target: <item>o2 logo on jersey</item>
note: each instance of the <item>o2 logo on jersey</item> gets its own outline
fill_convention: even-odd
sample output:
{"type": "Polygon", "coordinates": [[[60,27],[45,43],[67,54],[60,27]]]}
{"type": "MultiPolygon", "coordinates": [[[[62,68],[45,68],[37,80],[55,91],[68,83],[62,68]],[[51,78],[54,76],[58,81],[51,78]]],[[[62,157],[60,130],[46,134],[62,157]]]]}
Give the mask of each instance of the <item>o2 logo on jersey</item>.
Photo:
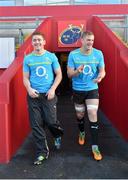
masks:
{"type": "Polygon", "coordinates": [[[93,74],[92,69],[90,65],[85,65],[83,70],[83,74],[92,76],[93,74]]]}
{"type": "Polygon", "coordinates": [[[38,66],[36,69],[36,75],[39,77],[45,77],[43,78],[48,79],[48,74],[46,72],[46,68],[45,68],[42,66],[38,66]]]}
{"type": "Polygon", "coordinates": [[[82,24],[79,26],[75,26],[71,24],[69,25],[68,26],[68,27],[61,32],[59,36],[59,42],[63,45],[70,45],[77,44],[78,40],[80,39],[83,28],[84,25],[82,24]]]}

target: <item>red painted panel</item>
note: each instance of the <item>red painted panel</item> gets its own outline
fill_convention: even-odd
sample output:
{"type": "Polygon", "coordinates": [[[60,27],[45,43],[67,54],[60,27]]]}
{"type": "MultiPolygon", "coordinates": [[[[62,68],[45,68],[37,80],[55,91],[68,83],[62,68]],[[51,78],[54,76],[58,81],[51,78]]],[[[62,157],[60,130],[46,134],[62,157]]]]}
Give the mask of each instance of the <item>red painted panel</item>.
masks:
{"type": "Polygon", "coordinates": [[[21,74],[22,68],[22,63],[20,58],[17,58],[8,69],[4,72],[0,78],[0,119],[1,123],[0,140],[0,161],[1,163],[5,163],[9,162],[10,159],[15,153],[19,147],[23,142],[25,138],[28,134],[30,129],[29,127],[28,120],[28,116],[25,97],[26,96],[26,92],[22,82],[22,72],[21,74]]]}
{"type": "Polygon", "coordinates": [[[9,120],[8,113],[8,105],[6,104],[2,105],[4,104],[0,104],[0,125],[1,123],[0,128],[0,163],[8,163],[10,158],[10,135],[8,129],[8,118],[9,120]]]}
{"type": "Polygon", "coordinates": [[[98,18],[94,18],[93,25],[93,30],[95,34],[96,40],[95,38],[95,43],[96,47],[101,48],[105,56],[106,72],[106,77],[101,84],[100,89],[101,99],[100,104],[103,111],[120,133],[127,141],[128,139],[128,125],[127,121],[128,113],[127,109],[128,95],[127,96],[128,88],[128,80],[127,82],[128,73],[127,75],[128,69],[128,63],[127,59],[128,55],[128,51],[127,49],[120,41],[98,18]]]}
{"type": "Polygon", "coordinates": [[[113,4],[109,5],[75,5],[69,6],[71,5],[63,6],[26,6],[18,7],[20,6],[10,7],[0,7],[0,16],[51,16],[61,17],[59,16],[72,17],[70,16],[77,18],[75,17],[84,16],[89,16],[99,14],[128,14],[128,4],[116,5],[113,4]]]}
{"type": "Polygon", "coordinates": [[[26,92],[22,82],[22,70],[20,69],[17,73],[13,80],[10,84],[10,118],[11,116],[10,123],[11,139],[12,143],[11,152],[12,155],[15,154],[16,151],[23,142],[25,138],[28,134],[29,130],[29,124],[28,115],[26,99],[26,92]],[[22,96],[21,94],[22,92],[22,96]]]}
{"type": "Polygon", "coordinates": [[[128,110],[127,106],[128,100],[128,68],[128,49],[122,50],[125,48],[122,48],[119,52],[118,50],[117,63],[117,92],[116,96],[117,100],[117,110],[118,118],[117,116],[118,124],[118,128],[123,136],[128,139],[128,120],[127,122],[128,114],[128,110]]]}

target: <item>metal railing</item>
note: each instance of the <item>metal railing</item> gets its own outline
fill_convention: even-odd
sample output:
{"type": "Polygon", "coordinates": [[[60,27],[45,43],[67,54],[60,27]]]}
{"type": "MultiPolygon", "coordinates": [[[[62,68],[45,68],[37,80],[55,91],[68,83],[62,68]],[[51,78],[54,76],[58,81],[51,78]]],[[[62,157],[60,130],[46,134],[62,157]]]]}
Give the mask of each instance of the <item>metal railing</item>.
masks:
{"type": "Polygon", "coordinates": [[[112,14],[108,15],[100,15],[97,14],[93,16],[97,16],[113,31],[117,36],[121,36],[120,37],[124,42],[128,44],[128,15],[117,15],[119,14],[115,15],[112,14]]]}
{"type": "Polygon", "coordinates": [[[105,1],[101,0],[58,0],[60,1],[54,0],[0,0],[0,6],[37,6],[37,5],[41,6],[58,5],[83,5],[87,4],[85,5],[96,4],[126,4],[128,3],[127,0],[116,0],[112,1],[104,0],[105,1]]]}
{"type": "Polygon", "coordinates": [[[14,37],[15,39],[16,44],[21,45],[23,42],[23,40],[27,35],[32,33],[44,20],[45,19],[51,16],[18,16],[16,17],[0,17],[0,37],[14,37]]]}

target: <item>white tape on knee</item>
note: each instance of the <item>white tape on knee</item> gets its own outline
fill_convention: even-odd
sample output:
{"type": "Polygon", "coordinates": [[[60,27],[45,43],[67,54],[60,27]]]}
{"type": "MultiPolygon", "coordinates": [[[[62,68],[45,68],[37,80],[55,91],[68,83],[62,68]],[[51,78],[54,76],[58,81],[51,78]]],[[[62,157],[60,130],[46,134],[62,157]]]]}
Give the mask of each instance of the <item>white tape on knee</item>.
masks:
{"type": "Polygon", "coordinates": [[[85,112],[85,106],[84,105],[82,106],[75,105],[75,110],[78,112],[85,112]]]}
{"type": "Polygon", "coordinates": [[[87,105],[87,110],[97,109],[96,110],[98,109],[98,105],[87,105]]]}

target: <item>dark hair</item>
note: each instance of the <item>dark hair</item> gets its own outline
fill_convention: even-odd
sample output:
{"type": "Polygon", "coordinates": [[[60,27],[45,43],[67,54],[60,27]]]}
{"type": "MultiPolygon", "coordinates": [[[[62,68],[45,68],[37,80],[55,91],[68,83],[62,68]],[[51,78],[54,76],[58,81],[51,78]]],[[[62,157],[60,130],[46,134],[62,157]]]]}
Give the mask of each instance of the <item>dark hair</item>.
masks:
{"type": "Polygon", "coordinates": [[[40,35],[41,36],[45,39],[45,35],[41,32],[34,32],[32,35],[32,37],[36,35],[40,35]]]}
{"type": "Polygon", "coordinates": [[[90,31],[83,31],[81,35],[81,38],[83,38],[89,35],[93,35],[94,37],[94,33],[90,31]]]}

